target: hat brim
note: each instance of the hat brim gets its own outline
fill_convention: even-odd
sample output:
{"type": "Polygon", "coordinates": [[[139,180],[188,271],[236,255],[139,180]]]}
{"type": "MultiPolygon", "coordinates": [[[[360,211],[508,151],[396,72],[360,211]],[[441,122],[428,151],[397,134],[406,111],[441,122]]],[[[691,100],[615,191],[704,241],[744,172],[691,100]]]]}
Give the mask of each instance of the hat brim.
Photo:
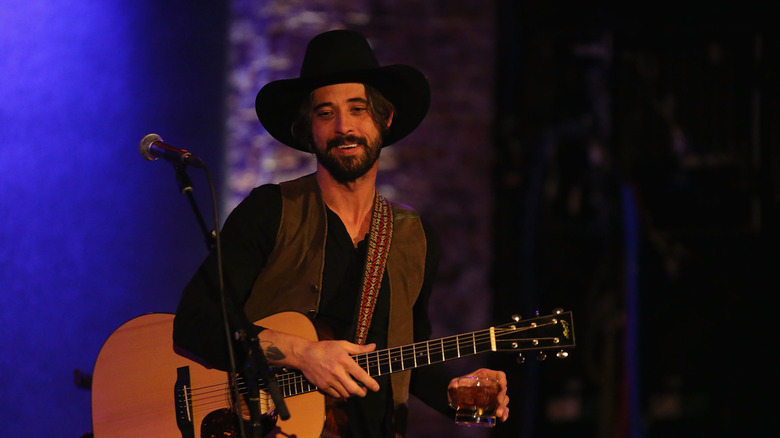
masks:
{"type": "Polygon", "coordinates": [[[323,86],[341,83],[359,82],[370,85],[380,91],[395,107],[392,123],[388,132],[383,139],[383,146],[387,146],[401,140],[417,128],[426,115],[430,105],[430,89],[426,77],[418,70],[408,65],[396,64],[371,69],[340,72],[332,74],[281,80],[270,82],[259,91],[256,98],[255,107],[258,118],[269,134],[281,143],[302,151],[310,152],[306,146],[298,144],[293,137],[291,128],[301,104],[313,90],[323,86]]]}

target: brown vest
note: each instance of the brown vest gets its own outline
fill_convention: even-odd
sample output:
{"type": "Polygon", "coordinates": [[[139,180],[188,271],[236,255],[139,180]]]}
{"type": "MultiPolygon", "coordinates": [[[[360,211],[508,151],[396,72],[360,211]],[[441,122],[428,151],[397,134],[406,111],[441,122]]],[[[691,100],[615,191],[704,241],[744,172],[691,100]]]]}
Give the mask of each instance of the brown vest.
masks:
{"type": "MultiPolygon", "coordinates": [[[[280,184],[282,199],[282,215],[275,245],[265,266],[255,282],[251,295],[245,305],[245,310],[250,320],[254,321],[282,311],[298,311],[314,319],[319,309],[327,231],[326,208],[314,175],[309,175],[298,179],[280,184]]],[[[413,307],[423,283],[427,242],[419,216],[415,211],[402,205],[392,204],[394,218],[392,239],[385,272],[389,279],[391,294],[387,347],[409,344],[413,342],[413,307]]],[[[410,371],[402,371],[391,376],[395,413],[396,436],[401,436],[405,433],[410,371]]]]}

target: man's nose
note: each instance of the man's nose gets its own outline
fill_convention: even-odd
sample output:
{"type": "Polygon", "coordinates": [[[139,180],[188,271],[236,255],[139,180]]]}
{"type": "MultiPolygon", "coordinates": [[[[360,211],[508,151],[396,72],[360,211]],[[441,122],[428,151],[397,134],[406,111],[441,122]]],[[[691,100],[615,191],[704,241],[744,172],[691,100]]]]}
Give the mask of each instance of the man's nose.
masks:
{"type": "Polygon", "coordinates": [[[338,134],[345,135],[352,132],[354,128],[353,122],[350,117],[348,113],[344,111],[341,111],[336,114],[335,123],[335,129],[338,134]]]}

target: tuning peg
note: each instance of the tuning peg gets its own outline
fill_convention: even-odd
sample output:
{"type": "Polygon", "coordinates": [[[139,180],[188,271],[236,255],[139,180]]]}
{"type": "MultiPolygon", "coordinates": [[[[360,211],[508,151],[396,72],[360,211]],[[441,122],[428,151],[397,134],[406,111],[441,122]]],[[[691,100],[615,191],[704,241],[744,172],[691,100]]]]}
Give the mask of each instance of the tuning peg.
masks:
{"type": "Polygon", "coordinates": [[[560,350],[557,354],[556,352],[556,357],[563,359],[568,357],[568,352],[567,352],[564,350],[560,350]]]}
{"type": "Polygon", "coordinates": [[[518,364],[522,364],[525,363],[525,358],[522,353],[519,353],[517,358],[516,360],[518,364]]]}
{"type": "Polygon", "coordinates": [[[553,309],[553,314],[558,315],[562,314],[563,313],[563,309],[561,308],[557,308],[553,309]]]}
{"type": "Polygon", "coordinates": [[[521,316],[517,314],[513,314],[511,317],[511,319],[515,322],[519,322],[522,318],[521,316]]]}
{"type": "Polygon", "coordinates": [[[547,357],[546,353],[542,351],[539,351],[536,358],[538,361],[542,361],[546,359],[547,357]]]}

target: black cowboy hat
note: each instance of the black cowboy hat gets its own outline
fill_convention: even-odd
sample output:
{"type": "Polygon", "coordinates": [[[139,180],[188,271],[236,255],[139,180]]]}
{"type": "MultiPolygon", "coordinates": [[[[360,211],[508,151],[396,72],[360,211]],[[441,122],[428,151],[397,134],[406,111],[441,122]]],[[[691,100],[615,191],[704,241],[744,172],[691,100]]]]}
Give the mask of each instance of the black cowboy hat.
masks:
{"type": "Polygon", "coordinates": [[[309,152],[305,145],[297,144],[293,137],[291,127],[302,102],[314,89],[331,84],[357,82],[371,85],[382,93],[395,107],[393,120],[389,131],[382,141],[384,146],[394,143],[411,133],[421,122],[427,113],[430,102],[430,89],[427,79],[420,71],[407,65],[397,64],[380,67],[365,37],[357,32],[346,30],[333,30],[315,36],[307,46],[299,78],[281,80],[270,82],[259,91],[256,98],[256,110],[259,120],[268,132],[277,140],[296,149],[309,152]]]}

